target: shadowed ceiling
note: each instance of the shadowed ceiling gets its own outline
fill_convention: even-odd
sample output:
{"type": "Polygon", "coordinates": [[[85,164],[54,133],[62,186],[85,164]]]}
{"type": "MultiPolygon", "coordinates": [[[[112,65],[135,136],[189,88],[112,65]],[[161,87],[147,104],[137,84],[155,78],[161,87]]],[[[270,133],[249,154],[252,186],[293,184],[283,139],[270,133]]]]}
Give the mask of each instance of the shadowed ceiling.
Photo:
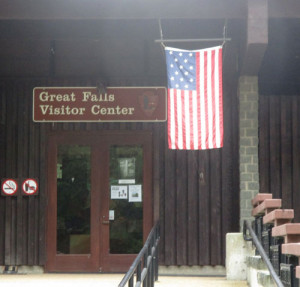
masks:
{"type": "MultiPolygon", "coordinates": [[[[162,45],[154,41],[161,38],[158,20],[137,19],[131,20],[126,19],[112,20],[105,20],[85,20],[28,21],[0,21],[0,43],[1,47],[0,54],[0,77],[99,77],[111,82],[115,79],[151,79],[155,82],[162,82],[165,78],[165,63],[162,45]]],[[[166,19],[161,21],[162,32],[165,39],[223,38],[224,19],[199,20],[191,19],[166,19]]],[[[198,49],[222,44],[222,40],[218,42],[174,43],[169,45],[186,49],[198,49]]],[[[236,29],[237,25],[230,22],[228,29],[228,36],[236,37],[236,29]]]]}
{"type": "MultiPolygon", "coordinates": [[[[164,56],[162,46],[154,40],[161,38],[158,18],[161,18],[162,30],[164,39],[215,38],[222,38],[224,25],[227,24],[227,36],[233,40],[225,45],[225,58],[229,51],[237,54],[229,58],[225,65],[241,67],[243,61],[241,47],[245,47],[245,42],[247,31],[247,0],[229,0],[225,2],[220,0],[188,0],[184,1],[174,0],[170,6],[165,2],[157,0],[141,2],[136,0],[129,0],[118,3],[111,1],[88,0],[84,3],[78,0],[42,1],[33,0],[25,5],[25,1],[17,0],[3,0],[0,5],[0,78],[30,77],[39,78],[47,77],[70,78],[99,78],[111,85],[121,81],[125,83],[133,79],[137,82],[165,85],[166,81],[164,56]]],[[[274,0],[269,3],[269,35],[268,44],[259,74],[259,88],[261,94],[300,94],[299,76],[300,68],[300,1],[284,1],[274,0]]],[[[198,49],[221,44],[221,42],[198,42],[196,43],[171,43],[167,45],[185,49],[198,49]]]]}

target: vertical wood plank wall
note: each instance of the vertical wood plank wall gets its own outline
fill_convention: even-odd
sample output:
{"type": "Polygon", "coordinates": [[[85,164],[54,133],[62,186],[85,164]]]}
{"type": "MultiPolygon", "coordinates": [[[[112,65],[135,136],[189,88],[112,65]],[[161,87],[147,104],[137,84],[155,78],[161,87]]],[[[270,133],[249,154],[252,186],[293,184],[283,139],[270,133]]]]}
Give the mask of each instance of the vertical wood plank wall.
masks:
{"type": "MultiPolygon", "coordinates": [[[[236,91],[236,83],[224,83],[224,148],[210,151],[172,151],[167,148],[166,123],[84,123],[40,124],[32,122],[32,89],[37,86],[73,86],[74,82],[42,80],[2,80],[0,84],[0,158],[0,178],[11,177],[35,177],[39,179],[40,187],[40,194],[35,197],[20,197],[6,198],[0,195],[0,265],[43,265],[45,261],[45,228],[47,195],[45,190],[47,131],[52,130],[94,130],[111,129],[152,130],[154,149],[153,160],[154,164],[153,181],[154,188],[158,190],[159,198],[154,199],[154,204],[159,204],[159,218],[161,222],[161,236],[160,265],[225,265],[225,233],[230,232],[237,232],[239,228],[239,204],[238,139],[237,130],[238,119],[236,91]]],[[[88,81],[76,81],[77,86],[93,86],[88,81]]]]}
{"type": "MultiPolygon", "coordinates": [[[[35,177],[39,178],[40,184],[43,187],[45,183],[44,170],[45,147],[43,145],[44,132],[40,126],[33,123],[31,117],[32,113],[31,94],[32,85],[27,83],[14,81],[8,81],[0,83],[1,125],[0,133],[1,141],[0,145],[1,159],[0,164],[1,178],[18,178],[35,177]]],[[[40,195],[33,197],[0,197],[0,212],[1,216],[0,225],[0,265],[38,265],[45,260],[45,251],[44,246],[45,238],[44,234],[45,222],[45,200],[46,196],[42,187],[40,195]]]]}
{"type": "Polygon", "coordinates": [[[295,212],[295,221],[300,223],[300,188],[300,131],[300,96],[277,96],[260,96],[259,123],[259,142],[260,182],[260,192],[272,193],[274,198],[282,198],[282,208],[293,208],[295,212]]]}

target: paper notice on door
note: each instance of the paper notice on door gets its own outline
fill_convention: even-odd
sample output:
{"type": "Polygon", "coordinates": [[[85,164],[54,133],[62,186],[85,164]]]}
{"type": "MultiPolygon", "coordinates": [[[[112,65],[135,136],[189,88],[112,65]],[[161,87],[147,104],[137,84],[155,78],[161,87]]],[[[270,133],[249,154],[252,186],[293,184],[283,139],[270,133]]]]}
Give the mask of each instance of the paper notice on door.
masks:
{"type": "Polygon", "coordinates": [[[129,202],[141,202],[142,200],[142,185],[129,185],[129,202]]]}
{"type": "Polygon", "coordinates": [[[115,218],[115,214],[114,210],[109,210],[109,220],[114,220],[115,218]]]}
{"type": "Polygon", "coordinates": [[[58,163],[57,164],[57,179],[62,179],[62,164],[58,163]]]}
{"type": "Polygon", "coordinates": [[[128,197],[128,190],[127,186],[111,186],[111,199],[127,199],[128,197]]]}
{"type": "Polygon", "coordinates": [[[119,179],[118,182],[118,184],[135,184],[135,179],[119,179]]]}

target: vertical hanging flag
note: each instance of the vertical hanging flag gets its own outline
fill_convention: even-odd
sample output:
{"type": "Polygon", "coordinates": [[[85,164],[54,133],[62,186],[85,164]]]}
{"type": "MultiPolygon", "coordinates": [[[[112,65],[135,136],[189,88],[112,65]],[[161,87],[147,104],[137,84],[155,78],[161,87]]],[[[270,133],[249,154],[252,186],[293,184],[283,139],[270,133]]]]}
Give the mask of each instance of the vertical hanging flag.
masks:
{"type": "Polygon", "coordinates": [[[191,150],[219,148],[223,146],[223,114],[222,91],[222,46],[205,49],[189,51],[166,47],[165,49],[168,80],[168,141],[170,149],[184,149],[191,150]]]}

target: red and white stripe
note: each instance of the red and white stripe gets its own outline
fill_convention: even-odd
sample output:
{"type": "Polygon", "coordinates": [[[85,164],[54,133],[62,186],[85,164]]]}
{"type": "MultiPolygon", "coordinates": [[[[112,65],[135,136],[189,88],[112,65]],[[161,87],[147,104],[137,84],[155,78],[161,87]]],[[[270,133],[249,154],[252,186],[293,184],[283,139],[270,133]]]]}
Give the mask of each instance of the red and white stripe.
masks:
{"type": "Polygon", "coordinates": [[[219,148],[223,146],[223,112],[222,89],[222,46],[213,48],[196,51],[196,91],[191,91],[172,89],[168,89],[168,134],[169,148],[174,149],[186,149],[191,150],[219,148]]]}

